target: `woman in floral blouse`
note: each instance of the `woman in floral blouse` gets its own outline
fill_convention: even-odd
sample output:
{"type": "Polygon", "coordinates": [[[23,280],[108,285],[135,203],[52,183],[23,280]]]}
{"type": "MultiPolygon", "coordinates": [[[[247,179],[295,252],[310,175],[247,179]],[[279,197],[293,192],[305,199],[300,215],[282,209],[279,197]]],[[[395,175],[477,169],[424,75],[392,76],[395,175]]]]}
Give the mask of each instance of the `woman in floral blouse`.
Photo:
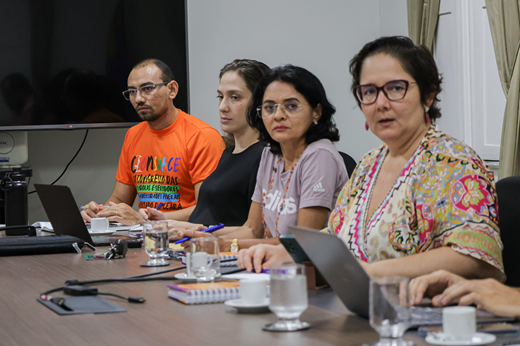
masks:
{"type": "MultiPolygon", "coordinates": [[[[365,155],[340,194],[329,220],[328,232],[338,235],[357,258],[370,276],[401,275],[413,278],[443,268],[466,278],[491,277],[503,280],[502,247],[498,224],[497,199],[492,173],[474,151],[463,143],[435,129],[434,122],[441,116],[437,96],[441,90],[441,79],[431,53],[424,47],[415,45],[407,37],[383,37],[365,45],[350,63],[350,71],[353,77],[352,90],[366,118],[366,129],[371,131],[385,144],[365,155]]],[[[280,249],[265,248],[252,250],[241,255],[241,265],[251,269],[251,258],[265,257],[269,265],[285,257],[280,249]]]]}

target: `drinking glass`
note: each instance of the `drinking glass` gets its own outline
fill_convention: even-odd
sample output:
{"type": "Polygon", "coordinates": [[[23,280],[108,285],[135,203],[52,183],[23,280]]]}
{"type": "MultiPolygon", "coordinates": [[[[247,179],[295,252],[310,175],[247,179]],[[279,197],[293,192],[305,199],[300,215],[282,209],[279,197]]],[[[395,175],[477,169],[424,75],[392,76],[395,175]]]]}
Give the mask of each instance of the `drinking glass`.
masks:
{"type": "Polygon", "coordinates": [[[291,263],[273,266],[269,267],[270,277],[270,301],[269,308],[278,318],[277,322],[265,325],[263,329],[269,331],[294,331],[306,329],[310,327],[309,323],[300,321],[299,317],[308,308],[307,288],[307,284],[304,265],[291,263]]]}
{"type": "Polygon", "coordinates": [[[190,263],[190,271],[195,275],[197,282],[213,282],[216,277],[220,276],[220,256],[218,239],[214,237],[201,237],[199,238],[194,238],[190,239],[190,256],[188,260],[190,263]]]}
{"type": "Polygon", "coordinates": [[[155,221],[145,221],[143,224],[143,246],[150,259],[148,262],[142,264],[140,265],[146,267],[167,266],[171,264],[164,260],[164,256],[167,252],[169,248],[168,225],[166,220],[157,220],[155,221]]]}
{"type": "Polygon", "coordinates": [[[405,346],[414,345],[403,340],[402,337],[404,333],[409,327],[411,323],[411,312],[409,304],[409,279],[404,277],[394,276],[386,276],[388,277],[374,278],[370,279],[369,300],[369,309],[370,325],[380,334],[380,340],[372,346],[405,346]]]}

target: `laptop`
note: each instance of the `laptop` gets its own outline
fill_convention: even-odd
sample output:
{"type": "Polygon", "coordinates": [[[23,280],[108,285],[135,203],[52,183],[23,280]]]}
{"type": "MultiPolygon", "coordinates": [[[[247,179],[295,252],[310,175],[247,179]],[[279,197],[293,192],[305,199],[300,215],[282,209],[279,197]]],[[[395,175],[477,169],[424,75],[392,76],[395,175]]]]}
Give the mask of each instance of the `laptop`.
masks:
{"type": "MultiPolygon", "coordinates": [[[[370,279],[355,257],[340,238],[335,235],[324,233],[311,229],[299,227],[289,226],[289,232],[294,235],[299,244],[348,310],[366,318],[369,316],[369,283],[370,279]]],[[[425,307],[413,306],[411,328],[430,325],[442,325],[442,307],[425,307]]],[[[477,309],[477,323],[492,323],[513,321],[513,318],[495,316],[489,312],[477,309]]]]}
{"type": "MultiPolygon", "coordinates": [[[[91,236],[86,226],[70,189],[68,186],[38,184],[34,184],[36,190],[49,220],[53,227],[55,235],[70,235],[81,239],[86,242],[95,246],[108,246],[117,239],[123,239],[128,241],[130,246],[130,242],[138,242],[133,238],[122,236],[91,236]]],[[[134,245],[140,246],[138,243],[134,245]]]]}

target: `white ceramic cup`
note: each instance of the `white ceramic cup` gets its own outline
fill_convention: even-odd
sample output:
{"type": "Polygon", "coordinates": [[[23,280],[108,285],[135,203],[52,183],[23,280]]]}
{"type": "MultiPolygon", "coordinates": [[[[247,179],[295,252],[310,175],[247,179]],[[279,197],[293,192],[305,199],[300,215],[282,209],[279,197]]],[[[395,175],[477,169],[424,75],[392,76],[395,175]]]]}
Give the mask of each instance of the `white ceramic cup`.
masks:
{"type": "Polygon", "coordinates": [[[102,232],[106,231],[109,227],[109,222],[107,218],[92,218],[91,221],[91,232],[102,232]]]}
{"type": "Polygon", "coordinates": [[[218,239],[213,237],[199,237],[190,239],[191,266],[190,267],[191,273],[195,275],[197,282],[213,282],[216,277],[220,275],[220,255],[218,239]]]}
{"type": "Polygon", "coordinates": [[[257,305],[264,303],[266,296],[266,281],[262,280],[246,279],[241,279],[239,288],[241,299],[244,304],[257,305]]]}
{"type": "Polygon", "coordinates": [[[452,340],[463,341],[470,340],[476,332],[476,308],[467,306],[457,306],[455,307],[447,307],[443,309],[443,331],[446,336],[452,340]]]}
{"type": "Polygon", "coordinates": [[[197,252],[191,254],[191,266],[192,270],[195,268],[207,267],[208,265],[208,254],[205,252],[197,252]]]}

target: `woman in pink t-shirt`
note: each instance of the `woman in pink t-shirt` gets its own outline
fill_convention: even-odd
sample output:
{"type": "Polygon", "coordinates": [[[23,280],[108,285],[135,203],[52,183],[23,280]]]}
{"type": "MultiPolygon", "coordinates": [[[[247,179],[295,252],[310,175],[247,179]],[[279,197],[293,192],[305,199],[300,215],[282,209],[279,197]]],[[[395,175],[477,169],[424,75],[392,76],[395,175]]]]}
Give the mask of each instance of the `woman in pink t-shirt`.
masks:
{"type": "MultiPolygon", "coordinates": [[[[235,251],[260,243],[279,244],[278,235],[287,234],[287,227],[291,225],[313,228],[320,228],[324,227],[338,195],[348,178],[344,162],[332,142],[339,140],[339,134],[332,117],[336,110],[327,99],[323,86],[317,77],[305,69],[296,66],[288,65],[275,68],[265,74],[256,87],[248,111],[248,123],[259,132],[261,140],[270,144],[263,150],[248,219],[242,227],[228,228],[211,234],[220,237],[220,251],[235,251]]],[[[209,234],[199,233],[188,230],[181,234],[189,236],[210,236],[209,234]]]]}

